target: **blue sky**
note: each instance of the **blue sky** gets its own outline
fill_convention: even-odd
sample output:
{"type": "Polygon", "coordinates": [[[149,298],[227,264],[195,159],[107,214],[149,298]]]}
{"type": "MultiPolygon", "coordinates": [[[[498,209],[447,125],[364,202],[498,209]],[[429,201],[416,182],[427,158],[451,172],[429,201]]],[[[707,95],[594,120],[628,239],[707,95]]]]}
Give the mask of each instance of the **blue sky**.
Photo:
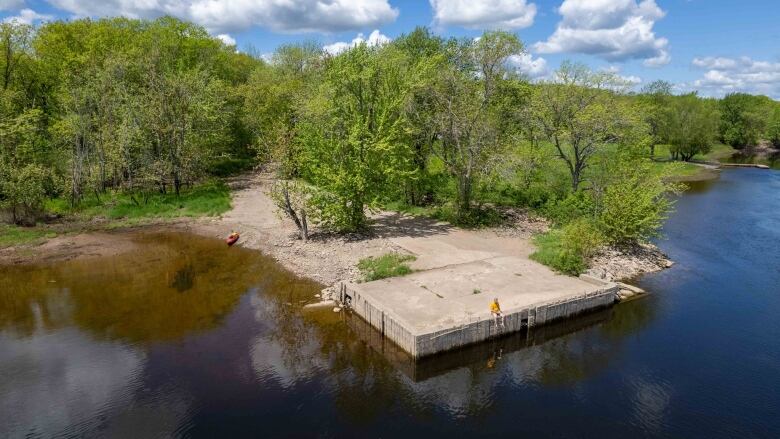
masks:
{"type": "Polygon", "coordinates": [[[304,40],[317,40],[330,51],[342,50],[354,41],[366,40],[371,44],[392,39],[421,25],[428,26],[442,36],[474,37],[486,29],[505,29],[516,33],[526,44],[528,54],[511,60],[514,67],[536,79],[544,79],[565,59],[581,61],[597,69],[611,69],[639,87],[657,78],[675,83],[679,91],[698,90],[701,95],[720,96],[733,90],[765,94],[780,100],[780,0],[538,0],[233,0],[0,0],[0,17],[36,23],[46,20],[123,15],[150,18],[168,14],[198,23],[223,40],[236,43],[239,51],[252,47],[262,53],[271,53],[279,44],[304,40]]]}

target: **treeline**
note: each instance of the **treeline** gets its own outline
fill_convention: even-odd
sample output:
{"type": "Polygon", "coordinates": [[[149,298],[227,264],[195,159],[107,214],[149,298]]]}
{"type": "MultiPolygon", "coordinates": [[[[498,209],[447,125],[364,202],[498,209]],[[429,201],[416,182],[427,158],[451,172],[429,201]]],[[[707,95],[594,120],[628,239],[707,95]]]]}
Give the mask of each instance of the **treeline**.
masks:
{"type": "Polygon", "coordinates": [[[100,200],[106,193],[124,192],[140,206],[151,193],[177,193],[209,175],[230,172],[235,164],[273,164],[281,178],[273,193],[283,210],[295,220],[305,237],[309,221],[340,232],[364,228],[370,210],[391,207],[435,215],[464,225],[492,222],[502,206],[533,207],[553,220],[561,237],[556,256],[576,261],[599,244],[641,241],[655,235],[671,205],[666,194],[677,189],[653,160],[655,144],[668,145],[673,158],[688,160],[709,150],[717,140],[742,148],[766,139],[780,143],[780,104],[767,98],[737,94],[719,100],[672,94],[670,83],[654,82],[636,95],[617,75],[566,62],[550,79],[532,83],[509,66],[509,59],[524,53],[523,43],[507,32],[487,32],[477,39],[440,38],[423,27],[382,46],[358,45],[334,57],[314,43],[281,46],[269,61],[234,50],[195,25],[168,18],[151,21],[120,19],[47,23],[38,29],[15,23],[2,24],[0,63],[3,85],[0,107],[0,204],[14,222],[32,222],[42,211],[46,198],[67,198],[74,207],[87,198],[100,200]]]}
{"type": "Polygon", "coordinates": [[[698,97],[695,93],[676,96],[672,94],[672,84],[664,81],[655,81],[644,87],[638,98],[646,113],[645,119],[649,126],[652,142],[651,149],[657,144],[667,144],[673,159],[688,161],[698,154],[709,152],[713,144],[718,141],[737,149],[742,149],[756,146],[762,141],[767,141],[776,147],[780,147],[780,103],[765,96],[757,96],[741,93],[731,93],[720,99],[706,99],[698,97]]]}
{"type": "Polygon", "coordinates": [[[240,90],[260,61],[236,51],[213,38],[202,28],[169,18],[147,21],[119,19],[94,21],[53,22],[36,29],[20,23],[3,23],[0,28],[0,69],[3,73],[3,86],[0,94],[0,201],[13,222],[32,222],[41,212],[46,197],[66,197],[76,206],[87,196],[99,198],[109,190],[128,192],[139,205],[150,192],[176,193],[202,176],[222,158],[248,156],[251,134],[242,122],[243,100],[240,90]]]}

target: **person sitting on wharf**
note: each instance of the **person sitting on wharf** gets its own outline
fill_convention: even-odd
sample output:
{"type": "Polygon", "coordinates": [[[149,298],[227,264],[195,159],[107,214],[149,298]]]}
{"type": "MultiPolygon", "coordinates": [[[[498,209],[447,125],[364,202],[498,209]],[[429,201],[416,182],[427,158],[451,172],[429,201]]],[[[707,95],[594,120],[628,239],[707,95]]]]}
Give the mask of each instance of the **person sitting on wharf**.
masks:
{"type": "Polygon", "coordinates": [[[504,320],[502,312],[499,305],[498,298],[494,298],[490,306],[490,310],[494,317],[496,325],[497,327],[499,324],[499,318],[501,319],[500,323],[502,327],[504,324],[504,320]]]}

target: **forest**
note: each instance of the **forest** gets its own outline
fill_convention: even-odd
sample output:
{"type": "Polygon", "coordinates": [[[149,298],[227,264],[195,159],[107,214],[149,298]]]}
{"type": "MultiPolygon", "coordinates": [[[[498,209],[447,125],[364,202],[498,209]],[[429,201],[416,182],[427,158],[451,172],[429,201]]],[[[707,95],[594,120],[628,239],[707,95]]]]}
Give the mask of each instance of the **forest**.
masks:
{"type": "Polygon", "coordinates": [[[780,147],[780,104],[767,97],[736,93],[718,99],[675,93],[672,84],[657,80],[636,91],[616,74],[566,62],[547,79],[531,81],[511,68],[507,60],[524,53],[524,45],[514,34],[493,30],[476,39],[442,38],[423,27],[380,46],[358,45],[335,55],[325,52],[317,42],[281,46],[269,57],[227,45],[196,25],[166,17],[151,21],[122,18],[49,22],[37,28],[15,22],[0,24],[0,219],[17,229],[69,215],[113,213],[118,216],[220,213],[229,207],[229,194],[221,178],[255,168],[274,170],[278,179],[273,194],[281,209],[296,222],[306,240],[310,223],[335,232],[355,232],[367,227],[371,211],[386,209],[436,217],[469,228],[501,222],[502,208],[527,208],[553,222],[553,231],[538,237],[536,259],[567,273],[581,272],[589,254],[602,245],[631,245],[655,237],[674,204],[671,195],[681,190],[674,177],[681,163],[699,159],[718,146],[746,149],[767,142],[780,147]]]}

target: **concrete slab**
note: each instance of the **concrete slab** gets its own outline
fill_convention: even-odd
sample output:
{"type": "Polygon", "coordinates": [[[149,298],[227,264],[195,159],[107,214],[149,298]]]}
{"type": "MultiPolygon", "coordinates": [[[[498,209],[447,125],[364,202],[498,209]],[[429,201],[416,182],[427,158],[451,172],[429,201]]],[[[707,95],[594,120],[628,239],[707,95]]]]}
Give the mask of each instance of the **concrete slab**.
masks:
{"type": "Polygon", "coordinates": [[[411,267],[419,271],[407,276],[357,284],[351,283],[341,285],[341,298],[350,302],[354,311],[413,356],[419,357],[436,353],[612,304],[618,289],[616,285],[592,279],[581,279],[558,274],[527,257],[534,247],[526,240],[500,237],[494,234],[448,228],[423,236],[396,236],[391,238],[394,244],[415,255],[417,259],[411,267]],[[496,326],[488,307],[494,296],[498,298],[505,317],[505,326],[496,326]]]}
{"type": "Polygon", "coordinates": [[[545,267],[530,260],[511,256],[502,256],[418,272],[404,277],[351,285],[350,289],[380,307],[384,312],[393,314],[415,333],[433,332],[467,321],[490,318],[489,305],[493,298],[497,297],[505,313],[543,303],[582,295],[599,290],[601,287],[576,278],[556,274],[545,267]]]}

